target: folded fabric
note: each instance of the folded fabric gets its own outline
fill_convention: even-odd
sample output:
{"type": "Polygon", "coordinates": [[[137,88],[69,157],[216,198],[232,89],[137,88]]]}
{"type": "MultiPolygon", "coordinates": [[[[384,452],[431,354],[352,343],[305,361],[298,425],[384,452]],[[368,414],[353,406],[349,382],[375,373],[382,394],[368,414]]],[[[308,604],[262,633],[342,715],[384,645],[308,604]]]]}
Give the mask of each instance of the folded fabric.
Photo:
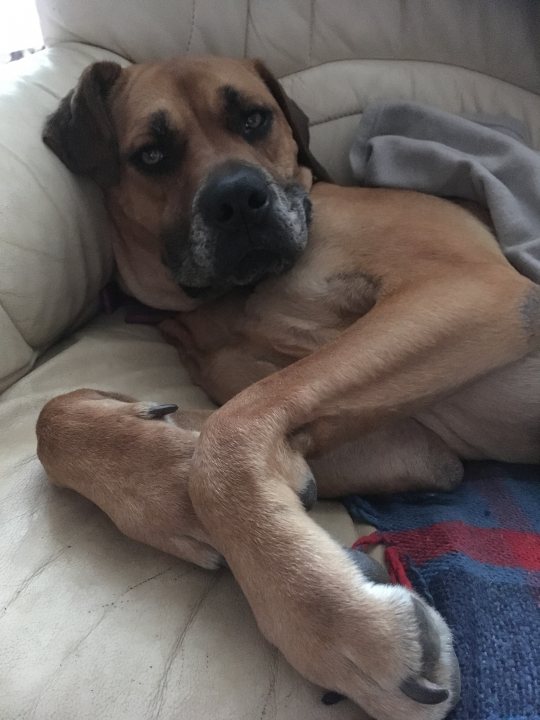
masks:
{"type": "Polygon", "coordinates": [[[350,152],[350,162],[356,181],[361,185],[411,189],[441,196],[475,201],[489,210],[497,238],[508,260],[522,273],[536,282],[540,282],[540,155],[525,144],[526,132],[514,119],[479,117],[473,120],[419,104],[406,102],[389,102],[370,105],[364,112],[350,152]]]}

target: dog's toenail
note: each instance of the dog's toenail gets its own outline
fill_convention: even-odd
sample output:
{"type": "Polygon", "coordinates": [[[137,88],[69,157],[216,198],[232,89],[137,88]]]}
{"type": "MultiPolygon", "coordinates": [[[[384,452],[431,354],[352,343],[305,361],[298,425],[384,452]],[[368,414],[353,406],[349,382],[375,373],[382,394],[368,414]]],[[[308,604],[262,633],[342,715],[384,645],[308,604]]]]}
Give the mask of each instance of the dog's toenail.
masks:
{"type": "Polygon", "coordinates": [[[147,417],[151,419],[160,419],[166,416],[175,412],[179,409],[177,404],[162,404],[150,407],[147,411],[147,417]]]}
{"type": "Polygon", "coordinates": [[[418,629],[418,638],[420,642],[422,653],[422,673],[427,677],[431,677],[434,673],[440,658],[441,650],[441,643],[439,634],[425,607],[416,597],[412,598],[418,629]]]}
{"type": "Polygon", "coordinates": [[[345,699],[345,696],[337,692],[332,691],[328,691],[322,696],[321,700],[323,704],[330,706],[338,703],[345,699]]]}
{"type": "Polygon", "coordinates": [[[375,583],[386,584],[390,584],[391,582],[389,575],[385,568],[379,563],[360,549],[356,548],[345,548],[348,555],[366,578],[368,580],[375,583]]]}
{"type": "Polygon", "coordinates": [[[424,705],[434,705],[439,704],[445,701],[449,698],[449,691],[423,677],[414,678],[410,677],[402,682],[400,686],[401,691],[408,697],[414,701],[424,705]]]}
{"type": "Polygon", "coordinates": [[[306,511],[309,511],[314,505],[317,499],[317,488],[315,479],[311,471],[308,471],[305,484],[303,488],[299,493],[299,497],[306,511]]]}

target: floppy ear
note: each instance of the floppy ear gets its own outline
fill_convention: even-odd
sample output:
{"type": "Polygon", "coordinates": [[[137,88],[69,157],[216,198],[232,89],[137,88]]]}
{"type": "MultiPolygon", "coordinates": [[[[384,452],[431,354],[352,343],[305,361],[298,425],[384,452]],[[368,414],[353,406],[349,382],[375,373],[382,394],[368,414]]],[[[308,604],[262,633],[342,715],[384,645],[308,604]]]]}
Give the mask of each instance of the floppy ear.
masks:
{"type": "Polygon", "coordinates": [[[121,65],[111,62],[99,62],[90,66],[83,72],[77,85],[61,102],[57,110],[47,119],[42,136],[45,143],[73,173],[91,176],[101,185],[111,185],[117,180],[119,171],[118,148],[113,126],[107,107],[107,95],[121,73],[121,65]]]}
{"type": "Polygon", "coordinates": [[[256,70],[265,83],[282,110],[292,130],[294,139],[298,147],[298,161],[300,165],[310,169],[316,179],[328,182],[332,182],[328,173],[312,154],[309,148],[309,119],[294,101],[286,95],[279,82],[275,77],[261,61],[257,60],[253,62],[256,70]]]}

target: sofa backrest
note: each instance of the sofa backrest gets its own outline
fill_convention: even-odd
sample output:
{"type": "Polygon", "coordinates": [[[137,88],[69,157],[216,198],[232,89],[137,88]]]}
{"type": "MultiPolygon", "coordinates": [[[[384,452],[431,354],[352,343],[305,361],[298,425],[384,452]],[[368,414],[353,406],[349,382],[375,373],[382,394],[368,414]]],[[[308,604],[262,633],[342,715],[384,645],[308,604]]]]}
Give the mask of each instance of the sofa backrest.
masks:
{"type": "Polygon", "coordinates": [[[280,76],[332,62],[363,59],[420,61],[453,65],[486,74],[536,92],[540,92],[540,75],[531,71],[539,61],[538,50],[539,4],[534,0],[362,0],[195,0],[43,0],[37,0],[46,43],[52,45],[68,41],[84,42],[108,49],[137,62],[187,53],[212,53],[226,55],[260,57],[280,76]]]}

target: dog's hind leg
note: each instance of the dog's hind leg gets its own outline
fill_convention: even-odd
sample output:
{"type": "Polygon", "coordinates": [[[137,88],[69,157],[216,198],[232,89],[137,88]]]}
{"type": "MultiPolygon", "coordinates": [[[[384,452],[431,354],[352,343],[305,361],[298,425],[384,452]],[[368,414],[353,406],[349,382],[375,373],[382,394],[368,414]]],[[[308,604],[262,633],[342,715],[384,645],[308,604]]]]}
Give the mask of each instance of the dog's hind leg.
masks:
{"type": "Polygon", "coordinates": [[[463,468],[461,461],[443,441],[432,431],[413,419],[404,419],[367,434],[359,439],[344,444],[318,457],[310,458],[309,463],[317,482],[319,497],[334,497],[354,493],[386,493],[413,490],[451,490],[462,480],[463,468]]]}

